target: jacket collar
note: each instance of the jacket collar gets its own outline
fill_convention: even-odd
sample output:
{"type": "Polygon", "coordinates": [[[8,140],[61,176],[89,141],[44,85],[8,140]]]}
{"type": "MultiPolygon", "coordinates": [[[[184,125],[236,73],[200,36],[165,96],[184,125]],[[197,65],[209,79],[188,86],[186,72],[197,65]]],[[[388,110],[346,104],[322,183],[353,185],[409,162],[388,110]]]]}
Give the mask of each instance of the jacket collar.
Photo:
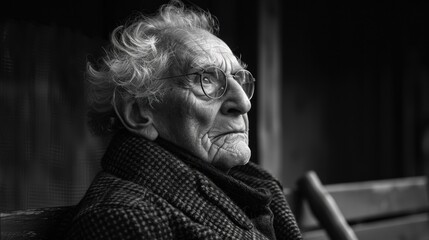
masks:
{"type": "MultiPolygon", "coordinates": [[[[250,220],[237,205],[219,188],[228,183],[234,193],[234,188],[242,188],[244,184],[231,177],[224,174],[210,165],[205,163],[173,145],[161,140],[154,142],[145,139],[134,135],[124,130],[118,133],[112,140],[102,160],[102,167],[105,171],[124,179],[131,181],[144,186],[163,198],[171,204],[192,216],[198,221],[202,223],[210,219],[210,214],[206,209],[202,208],[202,204],[207,204],[207,200],[218,208],[233,221],[243,229],[251,229],[253,226],[250,220]],[[208,170],[208,174],[201,172],[201,169],[208,170]],[[215,176],[222,176],[220,179],[215,176]],[[215,179],[215,184],[212,179],[215,179]]],[[[256,190],[250,190],[244,194],[259,196],[261,201],[266,201],[267,198],[261,194],[254,195],[256,190]]],[[[237,198],[231,195],[235,201],[240,201],[254,199],[241,196],[237,198]]]]}

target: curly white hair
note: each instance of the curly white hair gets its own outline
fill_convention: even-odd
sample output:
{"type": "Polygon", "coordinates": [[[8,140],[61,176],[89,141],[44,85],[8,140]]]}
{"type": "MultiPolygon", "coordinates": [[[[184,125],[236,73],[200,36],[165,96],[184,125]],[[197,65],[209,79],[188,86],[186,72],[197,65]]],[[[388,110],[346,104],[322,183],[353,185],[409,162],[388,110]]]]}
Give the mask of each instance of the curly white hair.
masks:
{"type": "Polygon", "coordinates": [[[121,127],[112,105],[112,99],[115,95],[124,98],[134,97],[139,101],[150,105],[154,102],[160,101],[164,93],[164,86],[166,82],[158,79],[168,74],[175,74],[186,69],[192,60],[192,53],[185,51],[186,40],[192,32],[203,30],[213,34],[217,34],[218,28],[217,21],[211,14],[200,9],[186,8],[181,1],[172,1],[168,4],[161,6],[157,15],[150,17],[143,16],[131,21],[127,25],[118,27],[111,33],[111,44],[98,67],[88,62],[87,69],[87,78],[90,84],[90,109],[88,114],[90,128],[97,134],[103,134],[114,131],[121,127]]]}

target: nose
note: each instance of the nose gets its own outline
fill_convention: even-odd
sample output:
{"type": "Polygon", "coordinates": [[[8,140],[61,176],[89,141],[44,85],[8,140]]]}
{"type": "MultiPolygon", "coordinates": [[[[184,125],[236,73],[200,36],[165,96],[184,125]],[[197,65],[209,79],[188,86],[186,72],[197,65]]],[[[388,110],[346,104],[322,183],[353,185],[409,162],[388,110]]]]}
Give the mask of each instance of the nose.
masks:
{"type": "Polygon", "coordinates": [[[244,91],[240,84],[231,77],[229,77],[228,80],[228,85],[227,89],[223,98],[224,100],[221,110],[223,114],[228,115],[241,115],[247,113],[251,108],[251,103],[248,97],[244,91]]]}

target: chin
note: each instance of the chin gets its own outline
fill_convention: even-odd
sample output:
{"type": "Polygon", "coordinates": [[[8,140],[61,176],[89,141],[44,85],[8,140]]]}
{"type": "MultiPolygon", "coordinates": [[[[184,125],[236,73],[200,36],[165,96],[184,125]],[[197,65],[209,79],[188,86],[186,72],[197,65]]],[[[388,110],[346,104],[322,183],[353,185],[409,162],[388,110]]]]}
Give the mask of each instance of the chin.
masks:
{"type": "Polygon", "coordinates": [[[218,158],[213,160],[213,165],[219,169],[223,171],[228,171],[232,168],[238,166],[247,164],[249,162],[251,155],[251,151],[247,144],[244,146],[235,146],[240,148],[234,148],[235,152],[227,151],[223,152],[223,154],[218,155],[218,158]]]}

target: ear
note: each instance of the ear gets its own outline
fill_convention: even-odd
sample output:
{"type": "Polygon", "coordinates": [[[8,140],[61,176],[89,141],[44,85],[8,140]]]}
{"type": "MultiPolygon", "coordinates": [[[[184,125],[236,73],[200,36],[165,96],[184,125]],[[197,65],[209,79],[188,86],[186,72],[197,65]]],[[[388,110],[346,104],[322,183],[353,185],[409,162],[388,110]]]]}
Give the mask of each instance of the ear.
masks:
{"type": "Polygon", "coordinates": [[[127,130],[137,135],[144,137],[149,140],[154,141],[158,136],[158,132],[154,126],[153,121],[153,116],[149,106],[144,106],[143,104],[139,104],[133,97],[128,99],[123,99],[113,104],[116,112],[124,126],[127,130]]]}

